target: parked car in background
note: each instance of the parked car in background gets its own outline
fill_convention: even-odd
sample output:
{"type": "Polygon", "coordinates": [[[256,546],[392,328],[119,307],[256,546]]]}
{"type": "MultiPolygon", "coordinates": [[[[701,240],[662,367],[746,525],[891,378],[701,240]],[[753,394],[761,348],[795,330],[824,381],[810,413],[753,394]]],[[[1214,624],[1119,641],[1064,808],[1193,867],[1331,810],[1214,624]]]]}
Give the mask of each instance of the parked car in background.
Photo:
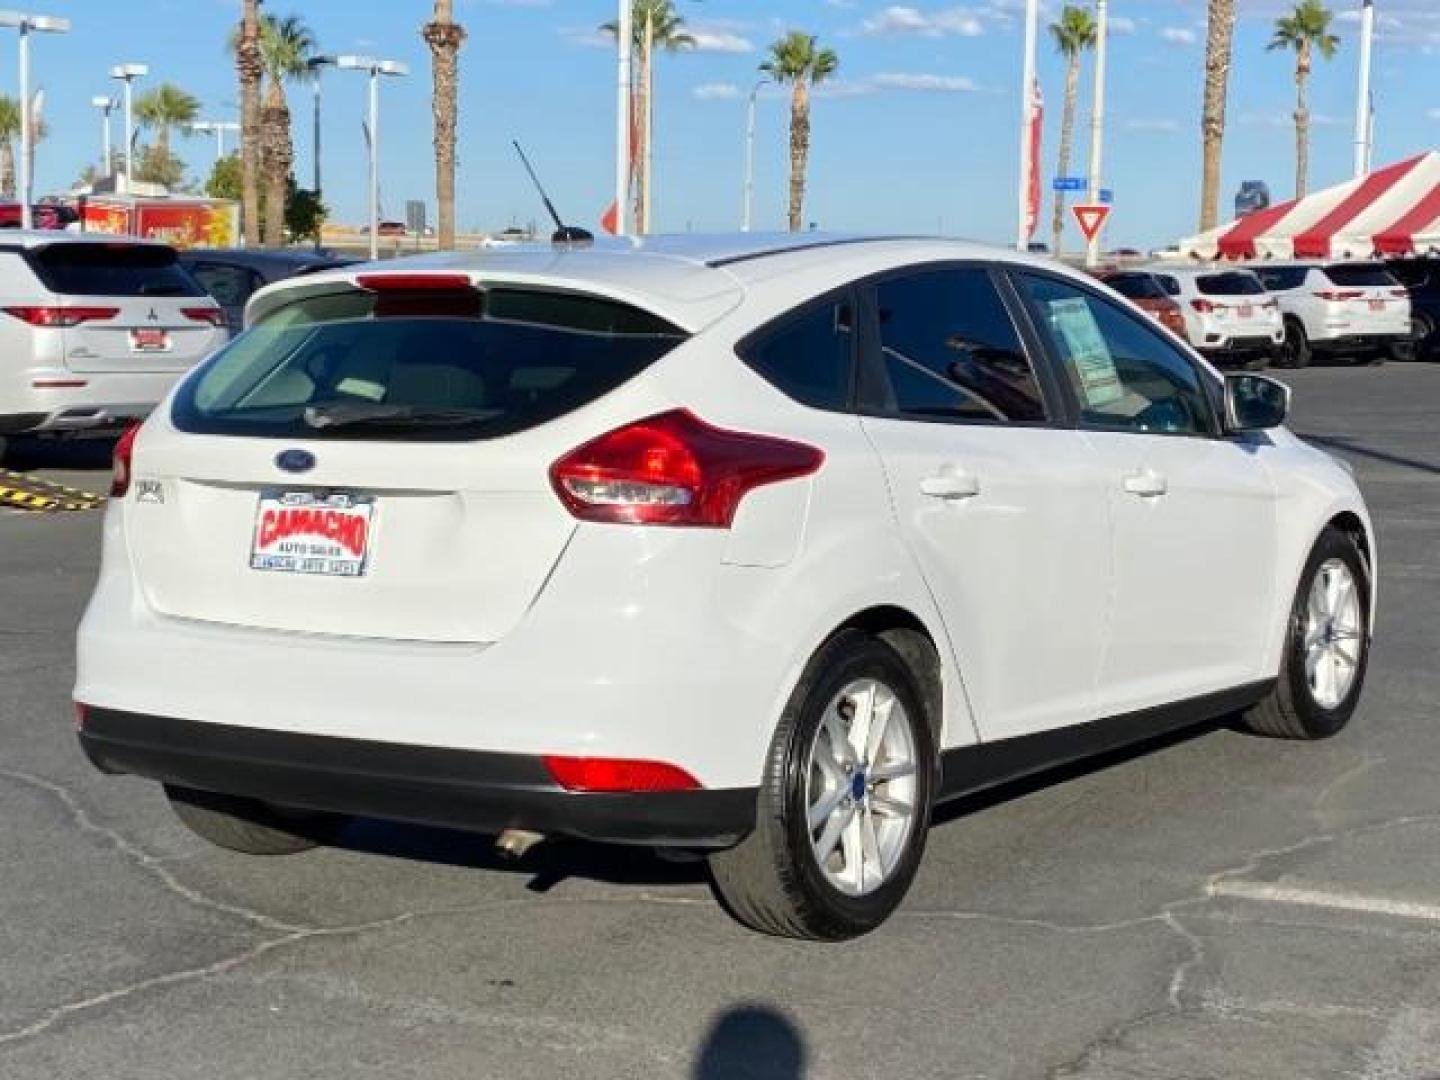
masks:
{"type": "Polygon", "coordinates": [[[1393,276],[1407,289],[1411,305],[1412,344],[1416,358],[1430,360],[1440,358],[1440,258],[1422,257],[1393,260],[1384,264],[1393,276]]]}
{"type": "Polygon", "coordinates": [[[180,260],[224,310],[230,332],[237,335],[243,327],[244,308],[255,291],[266,285],[293,277],[351,264],[355,261],[302,250],[226,249],[194,249],[180,253],[180,260]]]}
{"type": "Polygon", "coordinates": [[[1167,293],[1180,304],[1189,343],[1217,364],[1241,364],[1252,369],[1264,368],[1283,348],[1285,338],[1284,327],[1278,304],[1254,273],[1246,269],[1219,267],[1154,267],[1155,276],[1167,293]]]}
{"type": "Polygon", "coordinates": [[[1158,322],[1182,338],[1187,338],[1187,329],[1180,303],[1168,293],[1153,272],[1142,270],[1105,272],[1097,275],[1101,281],[1125,297],[1158,322]]]}
{"type": "Polygon", "coordinates": [[[1301,262],[1257,266],[1254,271],[1279,303],[1285,326],[1285,345],[1277,363],[1287,367],[1306,367],[1317,353],[1381,362],[1388,358],[1405,358],[1411,355],[1412,322],[1410,294],[1383,264],[1370,262],[1305,263],[1301,262]]]}
{"type": "Polygon", "coordinates": [[[183,373],[226,341],[225,314],[179,262],[173,248],[151,242],[57,232],[21,232],[7,235],[0,249],[0,458],[8,437],[23,434],[68,434],[118,430],[147,415],[183,373]]]}
{"type": "Polygon", "coordinates": [[[160,780],[182,822],[214,844],[253,854],[297,853],[326,840],[354,813],[500,833],[502,850],[554,834],[704,854],[729,911],[769,934],[837,941],[874,929],[899,906],[919,868],[934,807],[1045,768],[1218,716],[1240,714],[1256,733],[1302,740],[1334,735],[1352,718],[1365,676],[1376,565],[1364,500],[1344,466],[1283,428],[1290,391],[1262,375],[1223,376],[1122,299],[1058,261],[956,242],[788,236],[646,238],[627,248],[508,249],[347,269],[281,284],[252,300],[250,330],[182,383],[165,406],[118,445],[100,577],[78,635],[78,738],[99,768],[160,780]]]}

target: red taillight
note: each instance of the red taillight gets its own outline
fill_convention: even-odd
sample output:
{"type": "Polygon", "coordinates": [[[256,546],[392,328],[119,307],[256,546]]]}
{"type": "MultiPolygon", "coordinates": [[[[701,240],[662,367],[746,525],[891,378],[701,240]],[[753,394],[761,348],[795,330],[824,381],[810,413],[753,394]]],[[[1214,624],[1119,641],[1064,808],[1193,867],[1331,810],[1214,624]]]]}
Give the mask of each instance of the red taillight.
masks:
{"type": "Polygon", "coordinates": [[[702,785],[681,767],[661,762],[639,760],[545,756],[542,760],[548,772],[559,785],[569,791],[591,793],[664,792],[698,790],[702,785]]]}
{"type": "Polygon", "coordinates": [[[128,492],[131,483],[134,444],[140,428],[138,424],[127,429],[118,440],[114,449],[112,483],[110,491],[110,498],[123,498],[128,492]]]}
{"type": "Polygon", "coordinates": [[[675,410],[627,425],[583,445],[556,462],[551,469],[552,485],[570,512],[581,520],[610,523],[729,528],[742,498],[757,487],[813,474],[823,465],[824,455],[818,448],[774,437],[714,428],[686,410],[675,410]]]}
{"type": "Polygon", "coordinates": [[[1391,290],[1390,296],[1398,298],[1410,298],[1410,293],[1408,289],[1401,288],[1391,290]]]}
{"type": "Polygon", "coordinates": [[[1321,290],[1314,293],[1317,298],[1329,302],[1339,302],[1360,299],[1365,295],[1361,290],[1321,290]]]}
{"type": "Polygon", "coordinates": [[[87,717],[89,707],[85,704],[76,700],[74,703],[74,719],[76,730],[83,730],[87,717]]]}
{"type": "Polygon", "coordinates": [[[1190,302],[1193,309],[1200,314],[1210,314],[1217,310],[1218,306],[1210,300],[1203,299],[1195,299],[1190,302]]]}
{"type": "Polygon", "coordinates": [[[227,320],[224,311],[218,308],[198,307],[182,308],[182,315],[192,321],[207,323],[213,327],[220,328],[227,326],[227,320]]]}
{"type": "Polygon", "coordinates": [[[462,274],[375,273],[358,275],[356,281],[360,288],[369,291],[378,292],[455,291],[473,289],[474,283],[469,276],[462,274]]]}
{"type": "Polygon", "coordinates": [[[48,328],[67,328],[79,325],[85,322],[111,319],[119,314],[119,309],[110,307],[9,306],[4,308],[4,312],[33,326],[48,328]]]}

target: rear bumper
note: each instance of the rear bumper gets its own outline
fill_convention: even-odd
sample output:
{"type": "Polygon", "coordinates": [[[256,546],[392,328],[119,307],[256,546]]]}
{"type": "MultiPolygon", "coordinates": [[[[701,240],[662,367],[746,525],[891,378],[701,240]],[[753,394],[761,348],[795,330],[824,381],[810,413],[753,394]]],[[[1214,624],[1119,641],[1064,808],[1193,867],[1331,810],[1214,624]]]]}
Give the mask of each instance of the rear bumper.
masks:
{"type": "Polygon", "coordinates": [[[556,786],[537,756],[396,744],[203,723],[100,709],[87,709],[79,737],[85,753],[98,769],[283,805],[491,833],[516,828],[614,843],[713,848],[734,845],[754,828],[757,790],[739,788],[680,792],[609,794],[572,793],[556,786]]]}
{"type": "Polygon", "coordinates": [[[1347,333],[1332,337],[1319,337],[1311,340],[1311,347],[1317,351],[1342,352],[1389,348],[1411,344],[1411,332],[1407,329],[1390,333],[1347,333]]]}
{"type": "Polygon", "coordinates": [[[0,380],[0,431],[7,434],[118,430],[147,417],[185,372],[78,374],[61,369],[30,369],[14,372],[0,380]]]}
{"type": "Polygon", "coordinates": [[[1200,351],[1206,356],[1223,358],[1268,353],[1279,348],[1284,342],[1283,330],[1271,335],[1251,335],[1230,337],[1218,342],[1208,342],[1200,347],[1200,351]]]}

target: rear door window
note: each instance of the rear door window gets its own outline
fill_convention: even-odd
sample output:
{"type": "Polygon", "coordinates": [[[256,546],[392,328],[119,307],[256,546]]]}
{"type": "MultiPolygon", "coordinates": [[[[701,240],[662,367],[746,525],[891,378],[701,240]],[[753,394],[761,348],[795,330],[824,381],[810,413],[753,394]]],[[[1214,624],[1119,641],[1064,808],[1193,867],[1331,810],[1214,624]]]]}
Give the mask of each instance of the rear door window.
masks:
{"type": "Polygon", "coordinates": [[[1286,292],[1300,288],[1304,283],[1309,273],[1308,267],[1286,267],[1280,268],[1261,269],[1256,272],[1262,283],[1268,290],[1276,292],[1286,292]]]}
{"type": "Polygon", "coordinates": [[[1325,267],[1324,274],[1334,284],[1341,287],[1356,288],[1394,288],[1400,284],[1383,265],[1375,264],[1341,264],[1325,267]]]}
{"type": "Polygon", "coordinates": [[[1105,283],[1125,297],[1134,300],[1148,300],[1165,299],[1167,294],[1153,276],[1146,274],[1121,274],[1104,279],[1105,283]]]}
{"type": "Polygon", "coordinates": [[[595,297],[530,290],[499,288],[377,293],[354,291],[309,297],[279,309],[219,353],[180,388],[172,418],[182,431],[284,438],[471,440],[498,437],[538,426],[581,407],[622,385],[686,339],[685,332],[639,309],[595,297]]]}
{"type": "Polygon", "coordinates": [[[28,261],[44,286],[53,293],[64,295],[120,297],[195,297],[205,295],[204,290],[180,264],[174,250],[165,246],[116,243],[59,243],[40,247],[29,252],[28,261]]]}
{"type": "Polygon", "coordinates": [[[843,410],[849,405],[853,364],[854,332],[853,304],[848,297],[819,305],[784,320],[752,341],[742,344],[740,351],[747,364],[788,396],[806,405],[829,410],[843,410]]]}
{"type": "Polygon", "coordinates": [[[1260,280],[1252,272],[1231,271],[1199,276],[1196,280],[1197,288],[1201,293],[1212,296],[1240,296],[1261,295],[1266,291],[1260,280]]]}
{"type": "Polygon", "coordinates": [[[250,297],[263,283],[257,273],[245,267],[228,264],[205,262],[195,262],[190,266],[191,273],[210,296],[223,306],[229,308],[243,308],[250,297]]]}

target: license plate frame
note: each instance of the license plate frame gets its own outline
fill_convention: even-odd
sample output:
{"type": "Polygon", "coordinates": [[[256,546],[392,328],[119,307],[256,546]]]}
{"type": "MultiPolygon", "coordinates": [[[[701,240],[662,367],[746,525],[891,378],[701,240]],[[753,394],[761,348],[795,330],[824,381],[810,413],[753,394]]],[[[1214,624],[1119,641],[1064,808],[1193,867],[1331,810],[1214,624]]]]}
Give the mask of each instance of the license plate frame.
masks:
{"type": "Polygon", "coordinates": [[[131,329],[128,336],[131,353],[145,354],[170,353],[174,346],[173,340],[168,330],[159,328],[141,327],[131,329]]]}
{"type": "Polygon", "coordinates": [[[348,491],[304,491],[268,489],[260,491],[249,545],[248,566],[254,572],[359,580],[371,571],[378,500],[372,495],[348,491]]]}
{"type": "Polygon", "coordinates": [[[1373,312],[1383,312],[1386,308],[1386,302],[1382,299],[1371,299],[1369,302],[1369,309],[1373,312]]]}
{"type": "Polygon", "coordinates": [[[1252,318],[1254,314],[1254,306],[1251,304],[1244,304],[1239,306],[1238,313],[1238,317],[1244,319],[1252,318]]]}

